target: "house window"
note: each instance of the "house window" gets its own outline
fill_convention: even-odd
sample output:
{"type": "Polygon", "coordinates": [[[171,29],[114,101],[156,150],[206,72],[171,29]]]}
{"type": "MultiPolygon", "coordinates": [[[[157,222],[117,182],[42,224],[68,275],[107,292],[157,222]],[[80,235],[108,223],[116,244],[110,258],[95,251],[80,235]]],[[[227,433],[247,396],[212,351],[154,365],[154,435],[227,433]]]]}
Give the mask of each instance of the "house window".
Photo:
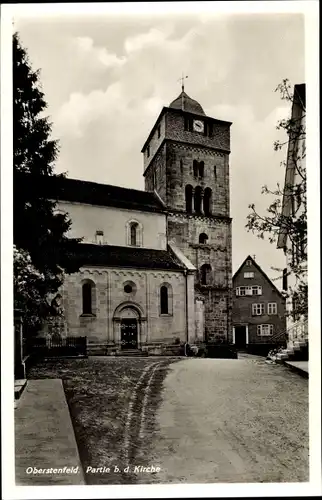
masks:
{"type": "Polygon", "coordinates": [[[199,243],[202,244],[207,244],[208,240],[208,238],[207,234],[203,233],[202,232],[199,236],[199,243]]]}
{"type": "Polygon", "coordinates": [[[211,202],[212,190],[208,187],[207,187],[204,192],[203,204],[204,206],[204,214],[206,215],[210,215],[211,211],[211,202]]]}
{"type": "Polygon", "coordinates": [[[130,242],[131,246],[137,246],[137,235],[138,225],[136,222],[132,222],[130,226],[130,242]]]}
{"type": "Polygon", "coordinates": [[[261,295],[262,293],[262,288],[263,287],[255,285],[257,286],[253,286],[249,287],[245,286],[236,287],[236,294],[237,296],[254,295],[261,295]]]}
{"type": "Polygon", "coordinates": [[[251,260],[247,260],[246,262],[246,266],[248,266],[248,267],[252,265],[252,261],[251,260]]]}
{"type": "Polygon", "coordinates": [[[211,282],[211,276],[212,270],[210,265],[208,264],[203,264],[200,269],[200,281],[202,285],[209,285],[211,282]]]}
{"type": "Polygon", "coordinates": [[[82,314],[87,315],[92,315],[94,310],[94,304],[95,286],[94,282],[90,280],[85,280],[82,284],[82,314]]]}
{"type": "Polygon", "coordinates": [[[173,299],[172,286],[168,283],[164,283],[160,288],[160,314],[163,315],[167,315],[172,314],[172,303],[173,299]]]}
{"type": "Polygon", "coordinates": [[[262,336],[269,336],[273,334],[273,325],[269,324],[262,324],[257,326],[257,335],[262,336]]]}
{"type": "Polygon", "coordinates": [[[252,315],[263,315],[265,310],[264,303],[255,303],[257,304],[252,304],[252,315]]]}
{"type": "Polygon", "coordinates": [[[284,268],[283,271],[282,283],[282,287],[284,291],[287,291],[288,287],[288,275],[287,268],[284,268]]]}
{"type": "Polygon", "coordinates": [[[277,313],[277,303],[268,303],[268,314],[271,315],[276,315],[277,313]]]}
{"type": "Polygon", "coordinates": [[[192,211],[192,194],[193,190],[191,185],[187,185],[185,189],[186,210],[189,213],[193,212],[192,211]]]}
{"type": "Polygon", "coordinates": [[[245,272],[244,274],[244,278],[254,278],[254,272],[245,272]]]}
{"type": "Polygon", "coordinates": [[[96,243],[102,245],[104,242],[104,232],[100,230],[97,230],[95,235],[95,239],[96,243]]]}

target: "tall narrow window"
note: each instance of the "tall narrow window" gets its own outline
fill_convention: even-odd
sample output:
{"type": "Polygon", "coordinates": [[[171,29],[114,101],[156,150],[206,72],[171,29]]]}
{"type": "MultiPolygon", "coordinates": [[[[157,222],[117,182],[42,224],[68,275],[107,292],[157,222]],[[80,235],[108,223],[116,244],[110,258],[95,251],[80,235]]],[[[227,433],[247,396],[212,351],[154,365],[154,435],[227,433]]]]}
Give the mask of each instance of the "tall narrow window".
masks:
{"type": "Polygon", "coordinates": [[[202,160],[199,164],[199,177],[202,178],[204,177],[204,163],[202,160]]]}
{"type": "Polygon", "coordinates": [[[136,222],[132,222],[130,228],[130,243],[132,246],[136,246],[137,244],[137,233],[138,225],[136,222]]]}
{"type": "Polygon", "coordinates": [[[200,281],[202,285],[207,285],[211,284],[211,272],[212,270],[210,265],[208,264],[203,264],[200,269],[200,281]]]}
{"type": "Polygon", "coordinates": [[[201,196],[202,190],[200,186],[197,186],[195,189],[194,202],[194,208],[196,213],[201,213],[201,196]]]}
{"type": "Polygon", "coordinates": [[[193,212],[192,211],[192,187],[191,185],[187,185],[185,189],[186,208],[186,211],[189,213],[193,212]]]}
{"type": "Polygon", "coordinates": [[[198,176],[198,170],[199,164],[197,160],[193,160],[193,174],[196,179],[198,176]]]}
{"type": "Polygon", "coordinates": [[[160,308],[161,314],[168,314],[169,312],[168,293],[168,287],[166,286],[162,286],[160,290],[160,308]]]}
{"type": "Polygon", "coordinates": [[[214,177],[216,180],[217,176],[217,167],[215,164],[214,169],[214,177]]]}
{"type": "Polygon", "coordinates": [[[157,137],[160,138],[161,134],[161,126],[159,125],[157,129],[157,137]]]}
{"type": "Polygon", "coordinates": [[[85,314],[92,314],[92,284],[88,282],[87,282],[83,284],[82,289],[82,313],[85,314]]]}
{"type": "Polygon", "coordinates": [[[210,215],[211,213],[211,203],[212,191],[211,189],[207,187],[204,192],[204,197],[203,201],[204,205],[204,214],[206,215],[210,215]]]}

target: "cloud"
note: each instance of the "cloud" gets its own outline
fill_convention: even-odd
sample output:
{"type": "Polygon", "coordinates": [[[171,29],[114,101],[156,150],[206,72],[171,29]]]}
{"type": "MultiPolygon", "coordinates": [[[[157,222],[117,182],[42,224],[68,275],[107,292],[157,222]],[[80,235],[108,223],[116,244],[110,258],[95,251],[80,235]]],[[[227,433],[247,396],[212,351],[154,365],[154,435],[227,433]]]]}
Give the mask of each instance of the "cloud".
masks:
{"type": "Polygon", "coordinates": [[[164,42],[168,37],[171,33],[172,29],[169,30],[168,24],[162,31],[162,29],[152,28],[147,32],[138,34],[134,36],[126,38],[124,44],[125,51],[129,54],[140,51],[145,48],[150,47],[157,46],[164,42]]]}
{"type": "Polygon", "coordinates": [[[56,167],[58,171],[69,171],[69,176],[141,189],[144,187],[142,158],[140,150],[163,106],[167,106],[180,92],[179,78],[184,71],[187,75],[186,92],[201,104],[207,115],[233,122],[231,129],[230,177],[231,183],[231,214],[233,218],[233,261],[235,269],[249,253],[256,254],[259,263],[267,273],[271,264],[279,265],[284,256],[267,243],[246,232],[245,226],[249,203],[254,202],[262,213],[269,204],[269,199],[261,194],[261,185],[275,186],[277,180],[283,182],[284,172],[279,163],[285,158],[285,152],[274,152],[273,145],[279,134],[276,128],[277,120],[289,115],[289,109],[274,90],[279,82],[287,76],[292,83],[302,83],[304,73],[302,22],[293,16],[207,16],[185,19],[166,16],[161,23],[160,18],[124,20],[120,18],[117,23],[104,20],[95,23],[75,21],[59,25],[36,23],[21,33],[31,51],[37,67],[41,67],[45,93],[54,125],[54,133],[61,141],[61,151],[56,167]]]}
{"type": "Polygon", "coordinates": [[[77,55],[81,57],[86,58],[86,61],[91,61],[95,63],[103,65],[106,68],[111,68],[121,66],[126,63],[126,58],[124,57],[119,58],[116,54],[108,52],[108,50],[104,47],[98,47],[94,46],[94,42],[92,38],[88,37],[77,37],[72,39],[72,48],[76,50],[77,55]]]}

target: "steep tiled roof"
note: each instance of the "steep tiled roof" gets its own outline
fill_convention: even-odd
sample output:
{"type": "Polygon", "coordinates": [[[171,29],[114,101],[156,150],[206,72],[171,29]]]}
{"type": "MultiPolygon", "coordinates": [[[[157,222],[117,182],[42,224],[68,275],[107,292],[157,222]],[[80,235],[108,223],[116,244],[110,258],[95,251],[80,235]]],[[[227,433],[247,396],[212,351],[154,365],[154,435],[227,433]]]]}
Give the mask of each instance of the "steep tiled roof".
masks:
{"type": "Polygon", "coordinates": [[[116,186],[85,181],[83,180],[66,178],[59,176],[33,176],[26,174],[21,174],[15,181],[24,189],[32,189],[37,191],[43,197],[47,197],[56,201],[67,201],[106,206],[110,206],[156,212],[161,212],[165,209],[159,198],[152,192],[143,191],[116,186]]]}
{"type": "Polygon", "coordinates": [[[175,255],[169,247],[168,250],[160,250],[141,248],[105,245],[100,245],[80,243],[70,256],[81,266],[93,266],[120,267],[150,269],[177,270],[186,269],[180,261],[175,255]]]}
{"type": "Polygon", "coordinates": [[[249,254],[238,269],[233,276],[233,281],[234,281],[236,277],[243,268],[248,260],[250,260],[251,261],[253,266],[263,275],[270,284],[278,293],[283,299],[284,297],[282,294],[267,275],[261,268],[253,258],[252,258],[249,254]]]}

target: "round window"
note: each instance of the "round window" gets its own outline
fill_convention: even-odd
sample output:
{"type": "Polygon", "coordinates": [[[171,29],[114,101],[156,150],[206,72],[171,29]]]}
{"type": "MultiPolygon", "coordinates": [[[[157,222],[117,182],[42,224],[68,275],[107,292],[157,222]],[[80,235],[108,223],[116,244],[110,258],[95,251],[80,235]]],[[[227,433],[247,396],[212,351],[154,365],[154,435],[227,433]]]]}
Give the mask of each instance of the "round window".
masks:
{"type": "Polygon", "coordinates": [[[133,290],[131,285],[130,284],[126,284],[124,287],[124,292],[130,294],[128,293],[132,293],[132,289],[133,290]]]}
{"type": "Polygon", "coordinates": [[[127,296],[132,295],[130,296],[134,296],[136,292],[136,285],[132,280],[131,282],[130,280],[123,283],[123,288],[124,292],[127,296]]]}

